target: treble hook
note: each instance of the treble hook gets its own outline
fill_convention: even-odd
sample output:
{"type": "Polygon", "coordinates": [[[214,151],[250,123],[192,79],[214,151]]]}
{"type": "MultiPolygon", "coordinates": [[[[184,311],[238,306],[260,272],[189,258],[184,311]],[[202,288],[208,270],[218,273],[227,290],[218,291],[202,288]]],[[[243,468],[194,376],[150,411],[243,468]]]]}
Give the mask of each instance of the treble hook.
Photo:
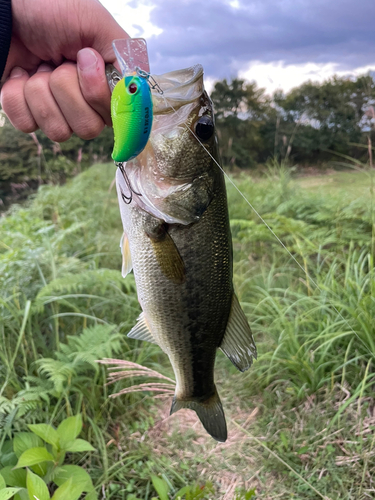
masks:
{"type": "Polygon", "coordinates": [[[142,194],[134,190],[131,185],[130,181],[127,174],[125,170],[124,164],[119,162],[119,163],[116,162],[117,166],[122,174],[122,175],[129,190],[130,194],[129,196],[125,195],[121,188],[120,189],[122,199],[126,204],[130,204],[132,201],[132,195],[133,193],[137,195],[138,196],[142,196],[142,194]]]}

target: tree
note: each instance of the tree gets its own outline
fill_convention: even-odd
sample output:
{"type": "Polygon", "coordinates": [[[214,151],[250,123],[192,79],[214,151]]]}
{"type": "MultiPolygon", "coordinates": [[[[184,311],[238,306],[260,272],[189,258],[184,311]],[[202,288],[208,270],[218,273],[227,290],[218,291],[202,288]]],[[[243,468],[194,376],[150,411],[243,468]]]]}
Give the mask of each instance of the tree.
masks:
{"type": "Polygon", "coordinates": [[[224,165],[234,165],[244,168],[252,167],[262,160],[262,154],[268,147],[261,133],[261,128],[269,119],[272,114],[269,98],[265,96],[264,89],[258,88],[254,82],[248,83],[240,79],[233,79],[229,84],[225,78],[223,81],[217,82],[211,95],[215,111],[217,129],[220,141],[220,151],[224,165]]]}
{"type": "Polygon", "coordinates": [[[307,158],[309,154],[311,159],[327,160],[333,157],[331,151],[354,156],[359,153],[349,144],[363,142],[364,136],[363,117],[369,106],[374,102],[375,94],[375,83],[370,74],[353,79],[335,76],[331,79],[320,84],[318,83],[308,82],[294,89],[286,95],[280,94],[275,94],[275,102],[281,111],[281,128],[289,128],[292,123],[298,128],[293,141],[294,157],[298,159],[307,158]]]}
{"type": "Polygon", "coordinates": [[[74,135],[66,142],[59,144],[48,139],[40,130],[32,134],[25,134],[16,130],[0,110],[0,206],[5,203],[8,197],[15,198],[26,195],[37,188],[41,183],[62,183],[66,180],[90,165],[102,161],[109,161],[113,145],[113,130],[107,127],[98,138],[86,142],[74,135]]]}

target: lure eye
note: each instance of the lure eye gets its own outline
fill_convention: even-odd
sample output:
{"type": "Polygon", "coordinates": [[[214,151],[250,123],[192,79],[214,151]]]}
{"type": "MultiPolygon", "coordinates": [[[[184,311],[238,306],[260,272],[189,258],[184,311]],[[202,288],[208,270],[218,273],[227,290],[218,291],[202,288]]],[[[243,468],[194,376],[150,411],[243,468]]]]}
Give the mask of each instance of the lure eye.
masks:
{"type": "Polygon", "coordinates": [[[133,82],[129,84],[128,89],[127,89],[130,94],[135,94],[137,92],[138,88],[137,84],[133,82]]]}
{"type": "Polygon", "coordinates": [[[214,132],[214,124],[212,118],[206,115],[201,117],[196,124],[195,129],[196,134],[202,141],[206,141],[211,138],[214,132]]]}

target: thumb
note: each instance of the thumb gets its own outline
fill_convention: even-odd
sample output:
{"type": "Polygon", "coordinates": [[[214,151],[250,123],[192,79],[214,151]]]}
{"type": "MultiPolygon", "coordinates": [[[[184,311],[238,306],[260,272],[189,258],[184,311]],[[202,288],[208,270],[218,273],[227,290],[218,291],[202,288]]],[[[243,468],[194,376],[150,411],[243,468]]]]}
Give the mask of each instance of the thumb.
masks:
{"type": "Polygon", "coordinates": [[[79,82],[82,94],[87,103],[102,117],[106,125],[112,126],[110,111],[110,107],[111,95],[105,73],[105,64],[103,59],[97,51],[91,48],[82,48],[77,55],[77,69],[79,82]]]}

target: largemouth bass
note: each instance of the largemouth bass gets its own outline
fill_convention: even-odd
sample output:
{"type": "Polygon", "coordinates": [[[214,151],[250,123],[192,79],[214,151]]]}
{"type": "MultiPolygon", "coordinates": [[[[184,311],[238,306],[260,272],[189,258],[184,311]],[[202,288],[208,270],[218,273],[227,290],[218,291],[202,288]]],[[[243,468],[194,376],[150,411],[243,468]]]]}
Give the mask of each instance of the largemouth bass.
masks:
{"type": "Polygon", "coordinates": [[[144,150],[136,159],[119,165],[116,178],[119,204],[124,231],[122,246],[124,277],[133,267],[139,301],[143,311],[128,337],[157,343],[170,359],[176,378],[176,389],[171,408],[171,415],[183,407],[194,410],[209,434],[218,441],[226,441],[227,429],[223,408],[214,382],[214,368],[216,351],[219,347],[240,371],[247,370],[256,356],[256,349],[250,327],[233,290],[232,277],[232,247],[224,175],[213,159],[218,157],[212,104],[203,86],[203,67],[198,66],[154,77],[164,94],[153,91],[154,121],[150,138],[144,150]]]}

